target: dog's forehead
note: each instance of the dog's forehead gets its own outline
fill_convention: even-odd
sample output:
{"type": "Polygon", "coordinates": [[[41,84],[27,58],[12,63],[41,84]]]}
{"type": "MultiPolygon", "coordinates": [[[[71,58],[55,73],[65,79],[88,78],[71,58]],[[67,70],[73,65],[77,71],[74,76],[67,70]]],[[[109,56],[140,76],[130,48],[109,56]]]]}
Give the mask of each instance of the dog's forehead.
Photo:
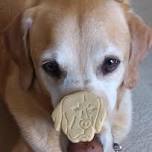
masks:
{"type": "Polygon", "coordinates": [[[118,3],[112,1],[106,1],[100,0],[100,3],[92,8],[90,4],[88,7],[84,5],[80,6],[81,5],[74,5],[77,7],[72,6],[66,10],[59,9],[59,11],[55,10],[55,13],[53,12],[47,14],[47,17],[41,16],[39,23],[39,36],[37,31],[34,31],[35,39],[40,42],[33,42],[38,44],[44,46],[40,48],[45,48],[46,51],[41,51],[39,55],[45,58],[49,58],[54,55],[58,56],[58,59],[61,63],[72,59],[72,62],[76,62],[76,56],[84,61],[84,57],[91,56],[95,54],[98,56],[106,52],[115,52],[117,56],[117,54],[124,56],[125,52],[128,52],[130,43],[129,44],[130,38],[129,31],[128,27],[123,10],[118,3]]]}

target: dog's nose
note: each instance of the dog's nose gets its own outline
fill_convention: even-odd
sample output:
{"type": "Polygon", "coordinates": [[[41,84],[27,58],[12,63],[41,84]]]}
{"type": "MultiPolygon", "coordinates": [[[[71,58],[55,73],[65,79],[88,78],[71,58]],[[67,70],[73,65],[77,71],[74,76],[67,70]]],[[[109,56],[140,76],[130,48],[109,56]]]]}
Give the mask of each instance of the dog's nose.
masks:
{"type": "Polygon", "coordinates": [[[85,129],[83,130],[90,128],[91,124],[91,122],[88,118],[87,120],[84,120],[80,121],[80,125],[82,129],[85,129]]]}

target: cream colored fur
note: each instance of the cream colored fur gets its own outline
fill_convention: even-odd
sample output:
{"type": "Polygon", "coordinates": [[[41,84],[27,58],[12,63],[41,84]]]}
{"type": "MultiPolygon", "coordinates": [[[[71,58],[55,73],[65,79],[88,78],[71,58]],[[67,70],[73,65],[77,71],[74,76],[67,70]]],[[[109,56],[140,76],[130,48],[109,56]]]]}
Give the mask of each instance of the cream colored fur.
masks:
{"type": "MultiPolygon", "coordinates": [[[[17,152],[22,151],[24,146],[25,152],[59,152],[66,151],[66,139],[60,139],[64,137],[54,130],[51,118],[52,109],[56,106],[60,98],[72,92],[83,90],[88,90],[99,96],[104,97],[107,105],[108,115],[107,119],[104,125],[104,130],[98,136],[104,147],[104,152],[113,152],[112,146],[113,142],[121,142],[126,136],[130,130],[132,118],[131,89],[135,84],[137,76],[137,71],[139,63],[150,46],[151,48],[151,29],[145,25],[143,21],[131,11],[126,1],[102,0],[80,0],[76,1],[70,0],[29,0],[24,3],[17,6],[18,1],[14,2],[13,9],[17,9],[21,5],[19,13],[15,13],[14,17],[10,17],[11,24],[2,20],[4,30],[1,32],[0,69],[4,71],[0,76],[0,82],[1,86],[0,95],[7,104],[10,111],[13,115],[20,129],[22,138],[22,142],[16,146],[13,152],[17,152]],[[66,79],[60,81],[56,81],[51,77],[46,74],[42,68],[42,63],[46,60],[54,59],[54,55],[59,64],[67,73],[66,79]],[[103,63],[105,56],[116,56],[122,61],[116,71],[106,76],[97,73],[97,67],[103,63]]],[[[8,16],[8,14],[4,14],[4,18],[8,16]]],[[[0,0],[0,4],[4,1],[0,0]]]]}

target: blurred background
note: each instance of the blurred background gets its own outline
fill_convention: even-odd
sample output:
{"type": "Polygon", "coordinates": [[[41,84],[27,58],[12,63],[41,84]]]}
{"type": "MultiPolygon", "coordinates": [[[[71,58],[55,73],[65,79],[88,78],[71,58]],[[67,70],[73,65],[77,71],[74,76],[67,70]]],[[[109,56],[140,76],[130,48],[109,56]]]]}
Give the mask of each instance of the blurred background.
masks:
{"type": "MultiPolygon", "coordinates": [[[[136,88],[133,93],[133,124],[132,129],[128,137],[123,144],[124,149],[123,152],[152,152],[152,53],[150,53],[145,59],[143,63],[141,64],[140,73],[140,80],[137,87],[136,88]]],[[[132,0],[132,4],[135,11],[136,12],[144,19],[147,24],[152,26],[152,0],[132,0]]]]}
{"type": "MultiPolygon", "coordinates": [[[[123,143],[123,152],[152,152],[152,53],[150,53],[142,64],[141,66],[140,73],[140,82],[139,82],[137,87],[133,92],[133,122],[133,126],[131,132],[123,143]]],[[[16,141],[17,136],[18,136],[15,125],[11,117],[8,113],[6,109],[3,107],[5,107],[0,101],[0,152],[11,152],[10,150],[12,146],[16,141]]],[[[135,11],[145,20],[147,24],[152,25],[152,0],[132,0],[132,4],[134,8],[135,11]]]]}

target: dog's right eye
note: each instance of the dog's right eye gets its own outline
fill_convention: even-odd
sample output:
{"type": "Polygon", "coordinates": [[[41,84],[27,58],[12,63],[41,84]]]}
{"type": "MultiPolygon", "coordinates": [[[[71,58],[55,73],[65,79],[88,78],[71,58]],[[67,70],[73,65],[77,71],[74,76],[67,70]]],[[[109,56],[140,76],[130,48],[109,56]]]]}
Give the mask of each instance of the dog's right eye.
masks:
{"type": "Polygon", "coordinates": [[[63,73],[63,72],[59,66],[59,65],[54,59],[53,61],[49,61],[43,64],[42,67],[46,73],[55,78],[56,78],[60,79],[63,73]]]}
{"type": "Polygon", "coordinates": [[[101,69],[104,75],[111,73],[115,70],[116,70],[120,63],[120,60],[116,57],[112,56],[110,57],[106,57],[101,67],[101,69]]]}

